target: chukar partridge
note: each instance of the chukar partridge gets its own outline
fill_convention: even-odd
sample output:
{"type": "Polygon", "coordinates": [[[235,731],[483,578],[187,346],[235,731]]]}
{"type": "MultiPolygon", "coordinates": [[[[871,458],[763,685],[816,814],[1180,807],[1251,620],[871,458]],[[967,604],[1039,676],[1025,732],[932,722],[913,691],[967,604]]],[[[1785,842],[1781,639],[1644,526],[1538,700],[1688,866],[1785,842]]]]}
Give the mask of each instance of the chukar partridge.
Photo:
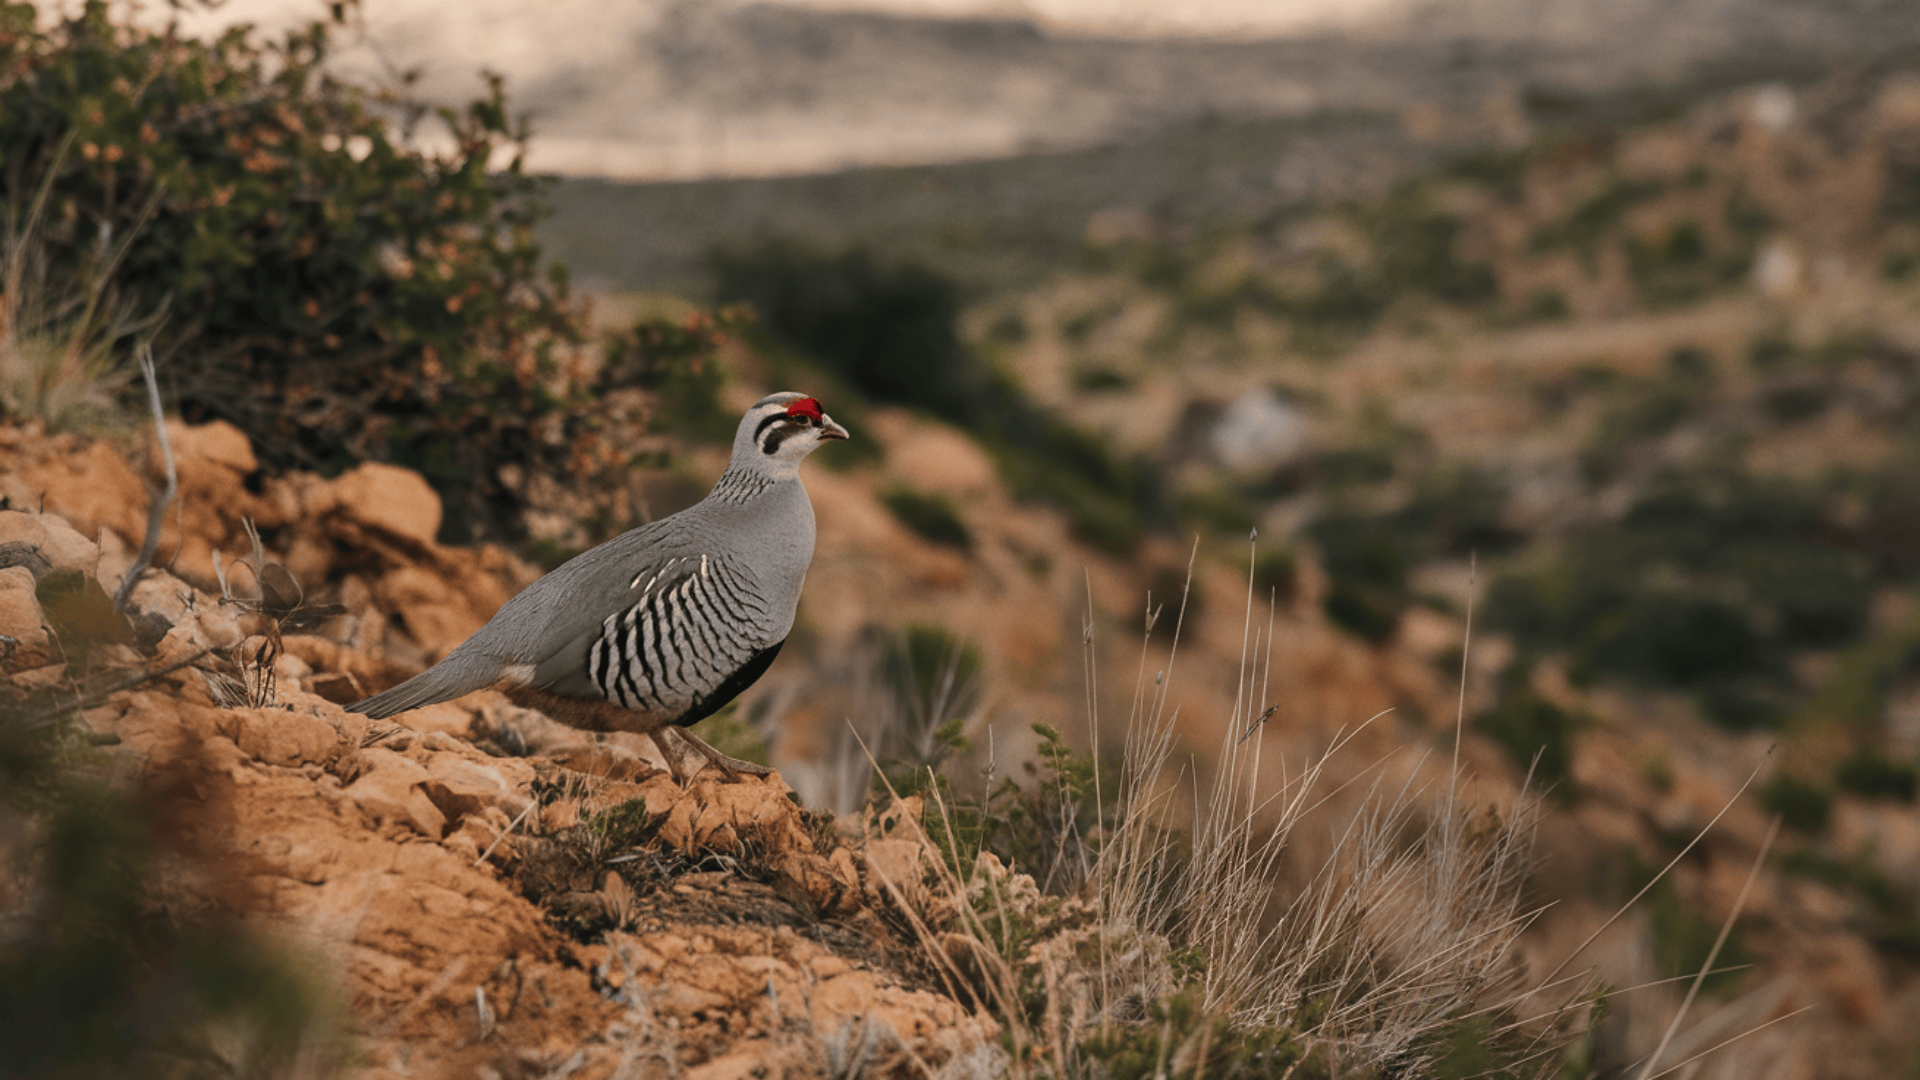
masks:
{"type": "Polygon", "coordinates": [[[727,774],[766,775],[768,769],[721,754],[684,729],[720,709],[758,679],[774,661],[792,625],[815,540],[814,513],[798,472],[801,460],[825,441],[849,437],[812,398],[789,392],[770,395],[750,407],[737,429],[729,465],[705,499],[688,509],[626,532],[564,563],[504,604],[488,623],[433,667],[391,689],[347,707],[376,719],[492,687],[573,727],[597,731],[631,731],[649,736],[665,757],[676,781],[684,781],[678,753],[665,736],[671,731],[727,774]]]}

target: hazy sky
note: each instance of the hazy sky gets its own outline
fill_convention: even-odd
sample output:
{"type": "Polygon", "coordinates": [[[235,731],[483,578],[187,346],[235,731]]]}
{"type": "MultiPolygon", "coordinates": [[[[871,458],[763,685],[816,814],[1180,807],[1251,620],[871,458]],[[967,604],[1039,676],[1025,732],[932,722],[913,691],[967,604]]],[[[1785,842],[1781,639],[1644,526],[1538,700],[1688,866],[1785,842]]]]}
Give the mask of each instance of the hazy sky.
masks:
{"type": "MultiPolygon", "coordinates": [[[[1311,25],[1360,19],[1395,5],[1399,0],[770,0],[792,6],[944,16],[979,14],[1025,17],[1063,30],[1147,36],[1196,34],[1215,35],[1273,34],[1311,25]]],[[[579,6],[542,0],[524,0],[471,4],[441,0],[363,0],[370,19],[463,12],[467,32],[481,30],[489,15],[511,25],[529,18],[550,23],[556,10],[579,6]]],[[[324,9],[319,0],[228,0],[217,12],[197,18],[216,23],[255,21],[270,25],[324,9]]],[[[591,5],[602,18],[630,21],[646,8],[662,7],[661,0],[615,3],[597,0],[591,5]]]]}
{"type": "Polygon", "coordinates": [[[1154,34],[1175,33],[1228,34],[1284,31],[1316,23],[1344,21],[1369,15],[1392,5],[1395,0],[997,0],[781,0],[799,6],[890,11],[914,14],[1000,14],[1030,17],[1055,26],[1098,31],[1154,34]]]}

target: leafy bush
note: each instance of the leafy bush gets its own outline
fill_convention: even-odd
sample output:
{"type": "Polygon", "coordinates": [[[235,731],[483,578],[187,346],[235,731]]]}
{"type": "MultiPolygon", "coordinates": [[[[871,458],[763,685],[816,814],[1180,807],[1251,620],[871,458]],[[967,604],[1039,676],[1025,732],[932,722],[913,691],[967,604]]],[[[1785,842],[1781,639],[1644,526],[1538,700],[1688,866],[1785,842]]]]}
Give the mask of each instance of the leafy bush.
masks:
{"type": "Polygon", "coordinates": [[[1558,322],[1568,320],[1572,314],[1572,307],[1564,291],[1556,288],[1542,287],[1529,294],[1523,310],[1523,317],[1531,321],[1558,322]]]}
{"type": "Polygon", "coordinates": [[[1117,459],[1103,441],[1034,405],[1014,379],[983,361],[960,341],[956,324],[961,300],[956,284],[936,271],[912,262],[886,263],[859,247],[833,252],[792,240],[771,239],[749,247],[722,249],[712,256],[718,300],[752,305],[768,331],[871,400],[916,407],[967,430],[995,456],[1004,478],[1018,497],[1054,504],[1071,516],[1076,537],[1111,551],[1130,552],[1148,525],[1173,520],[1158,472],[1144,462],[1117,459]]]}
{"type": "Polygon", "coordinates": [[[990,376],[965,348],[955,328],[961,302],[954,284],[926,266],[910,262],[884,263],[863,247],[827,252],[793,240],[774,239],[750,247],[721,249],[712,255],[717,300],[749,304],[778,335],[828,367],[870,399],[921,408],[956,422],[972,419],[990,376]]]}
{"type": "Polygon", "coordinates": [[[886,637],[881,670],[887,683],[903,704],[908,717],[930,729],[967,716],[980,698],[981,653],[976,645],[961,639],[937,624],[915,623],[900,634],[886,637]]]}
{"type": "Polygon", "coordinates": [[[624,329],[608,332],[602,336],[602,372],[595,385],[595,394],[604,395],[630,386],[648,391],[658,400],[652,427],[711,441],[731,442],[740,418],[720,406],[721,371],[710,355],[723,338],[751,324],[752,312],[741,308],[725,308],[712,313],[697,310],[680,323],[662,318],[644,318],[624,329]]]}
{"type": "Polygon", "coordinates": [[[1257,559],[1252,570],[1256,598],[1270,597],[1277,603],[1284,606],[1294,599],[1298,588],[1298,575],[1297,558],[1291,549],[1282,548],[1262,553],[1257,559]]]}
{"type": "Polygon", "coordinates": [[[516,533],[515,492],[498,477],[502,464],[577,480],[625,467],[590,408],[596,396],[567,377],[583,321],[559,268],[543,271],[530,228],[541,211],[537,184],[519,166],[527,131],[510,123],[499,79],[467,107],[437,112],[449,137],[446,151],[422,151],[395,134],[388,116],[411,107],[397,96],[345,85],[324,72],[332,27],[316,22],[276,42],[259,41],[245,27],[202,42],[116,20],[102,0],[90,0],[80,12],[41,29],[31,3],[0,7],[0,156],[16,207],[44,187],[49,197],[36,225],[49,289],[71,293],[97,279],[102,245],[123,244],[108,283],[133,310],[163,312],[158,324],[122,335],[150,338],[187,419],[226,418],[249,433],[267,464],[334,471],[369,457],[417,467],[449,499],[448,535],[516,533]]]}
{"type": "Polygon", "coordinates": [[[1789,713],[1798,690],[1785,674],[1784,657],[1794,650],[1831,647],[1856,637],[1865,627],[1875,581],[1872,562],[1856,549],[1860,540],[1828,510],[1821,489],[1725,470],[1660,476],[1617,521],[1577,537],[1540,569],[1497,580],[1488,595],[1487,618],[1531,650],[1565,650],[1577,678],[1606,678],[1693,691],[1708,715],[1734,728],[1768,727],[1789,713]]]}
{"type": "Polygon", "coordinates": [[[1841,789],[1866,798],[1883,799],[1909,804],[1913,803],[1920,788],[1920,769],[1910,762],[1892,760],[1867,747],[1862,747],[1839,764],[1835,773],[1835,782],[1841,789]]]}
{"type": "Polygon", "coordinates": [[[1770,813],[1780,815],[1785,826],[1804,832],[1814,833],[1825,829],[1831,816],[1831,796],[1821,788],[1783,772],[1776,775],[1758,790],[1757,794],[1762,806],[1770,813]]]}
{"type": "Polygon", "coordinates": [[[1400,539],[1378,519],[1366,516],[1329,515],[1316,520],[1308,530],[1320,553],[1323,565],[1332,582],[1323,607],[1332,622],[1370,641],[1379,642],[1390,638],[1409,599],[1406,586],[1408,559],[1400,539]]]}
{"type": "Polygon", "coordinates": [[[1570,783],[1573,749],[1573,736],[1585,721],[1529,690],[1522,690],[1508,696],[1499,706],[1475,719],[1475,726],[1505,748],[1517,767],[1524,772],[1531,769],[1535,784],[1552,788],[1554,796],[1569,803],[1576,795],[1570,783]]]}
{"type": "Polygon", "coordinates": [[[1602,241],[1618,225],[1628,208],[1658,192],[1658,186],[1636,181],[1615,174],[1608,176],[1601,187],[1560,220],[1540,227],[1531,238],[1530,245],[1536,253],[1572,246],[1590,266],[1602,241]]]}
{"type": "Polygon", "coordinates": [[[1199,988],[1188,988],[1166,999],[1148,1003],[1140,1024],[1104,1024],[1078,1046],[1079,1054],[1096,1068],[1095,1074],[1117,1080],[1198,1080],[1202,1077],[1249,1078],[1291,1075],[1307,1056],[1298,1039],[1285,1030],[1269,1028],[1242,1030],[1234,1026],[1224,1011],[1208,1012],[1199,988]]]}
{"type": "Polygon", "coordinates": [[[1377,513],[1338,508],[1316,519],[1307,529],[1331,581],[1324,607],[1331,621],[1371,641],[1383,641],[1395,631],[1400,613],[1413,599],[1407,582],[1414,567],[1436,559],[1506,551],[1523,541],[1525,535],[1503,523],[1506,489],[1488,474],[1468,469],[1424,476],[1399,508],[1377,513]]]}
{"type": "Polygon", "coordinates": [[[972,549],[972,536],[950,501],[943,496],[919,492],[903,486],[896,486],[879,493],[880,500],[907,528],[928,541],[966,551],[972,549]]]}

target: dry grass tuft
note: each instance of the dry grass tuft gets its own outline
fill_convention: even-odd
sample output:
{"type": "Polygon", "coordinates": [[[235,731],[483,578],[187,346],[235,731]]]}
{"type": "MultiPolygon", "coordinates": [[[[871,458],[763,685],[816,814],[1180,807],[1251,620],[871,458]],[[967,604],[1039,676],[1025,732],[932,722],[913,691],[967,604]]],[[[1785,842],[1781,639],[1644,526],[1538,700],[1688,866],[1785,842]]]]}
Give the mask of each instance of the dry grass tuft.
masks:
{"type": "MultiPolygon", "coordinates": [[[[940,889],[952,902],[952,927],[913,926],[934,963],[954,985],[970,987],[1004,1024],[1016,1071],[1031,1076],[1154,1075],[1427,1075],[1457,1037],[1476,1040],[1499,1067],[1550,1073],[1578,1033],[1589,1001],[1583,984],[1543,1015],[1520,1017],[1527,996],[1517,945],[1533,913],[1522,906],[1538,803],[1527,798],[1503,815],[1462,803],[1457,765],[1436,784],[1370,782],[1357,813],[1338,828],[1332,853],[1307,881],[1284,882],[1280,862],[1296,829],[1352,781],[1335,786],[1328,766],[1358,732],[1350,732],[1271,791],[1262,791],[1259,728],[1269,673],[1273,614],[1257,629],[1250,585],[1239,695],[1210,783],[1171,765],[1175,719],[1167,705],[1172,666],[1150,676],[1144,643],[1114,813],[1086,843],[1086,885],[1073,897],[1049,899],[977,852],[967,881],[958,876],[959,859],[938,869],[940,889]],[[1184,834],[1178,826],[1188,798],[1193,806],[1184,834]],[[956,931],[974,944],[956,949],[956,931]]],[[[953,836],[955,813],[935,785],[929,813],[953,836]]],[[[1088,680],[1096,679],[1088,633],[1088,680]]]]}
{"type": "Polygon", "coordinates": [[[145,313],[114,288],[113,275],[152,208],[151,203],[136,216],[137,226],[118,238],[103,230],[90,259],[76,272],[56,275],[75,283],[59,288],[40,229],[54,181],[72,141],[70,134],[31,199],[9,198],[0,210],[0,414],[20,419],[40,419],[49,430],[105,426],[120,418],[119,396],[134,376],[126,344],[151,332],[159,324],[166,305],[145,313]]]}

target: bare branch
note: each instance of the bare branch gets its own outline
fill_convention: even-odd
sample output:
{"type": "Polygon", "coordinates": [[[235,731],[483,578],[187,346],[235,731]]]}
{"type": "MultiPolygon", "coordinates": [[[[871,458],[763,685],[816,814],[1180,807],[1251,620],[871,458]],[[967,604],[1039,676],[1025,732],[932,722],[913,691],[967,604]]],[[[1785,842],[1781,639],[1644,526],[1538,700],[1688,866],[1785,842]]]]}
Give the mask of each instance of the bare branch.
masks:
{"type": "Polygon", "coordinates": [[[145,535],[141,548],[115,593],[113,606],[116,613],[123,613],[130,594],[140,577],[150,565],[157,548],[167,506],[176,498],[178,487],[177,473],[164,418],[150,346],[142,344],[141,364],[155,427],[165,467],[166,483],[165,491],[151,501],[145,535]]]}

